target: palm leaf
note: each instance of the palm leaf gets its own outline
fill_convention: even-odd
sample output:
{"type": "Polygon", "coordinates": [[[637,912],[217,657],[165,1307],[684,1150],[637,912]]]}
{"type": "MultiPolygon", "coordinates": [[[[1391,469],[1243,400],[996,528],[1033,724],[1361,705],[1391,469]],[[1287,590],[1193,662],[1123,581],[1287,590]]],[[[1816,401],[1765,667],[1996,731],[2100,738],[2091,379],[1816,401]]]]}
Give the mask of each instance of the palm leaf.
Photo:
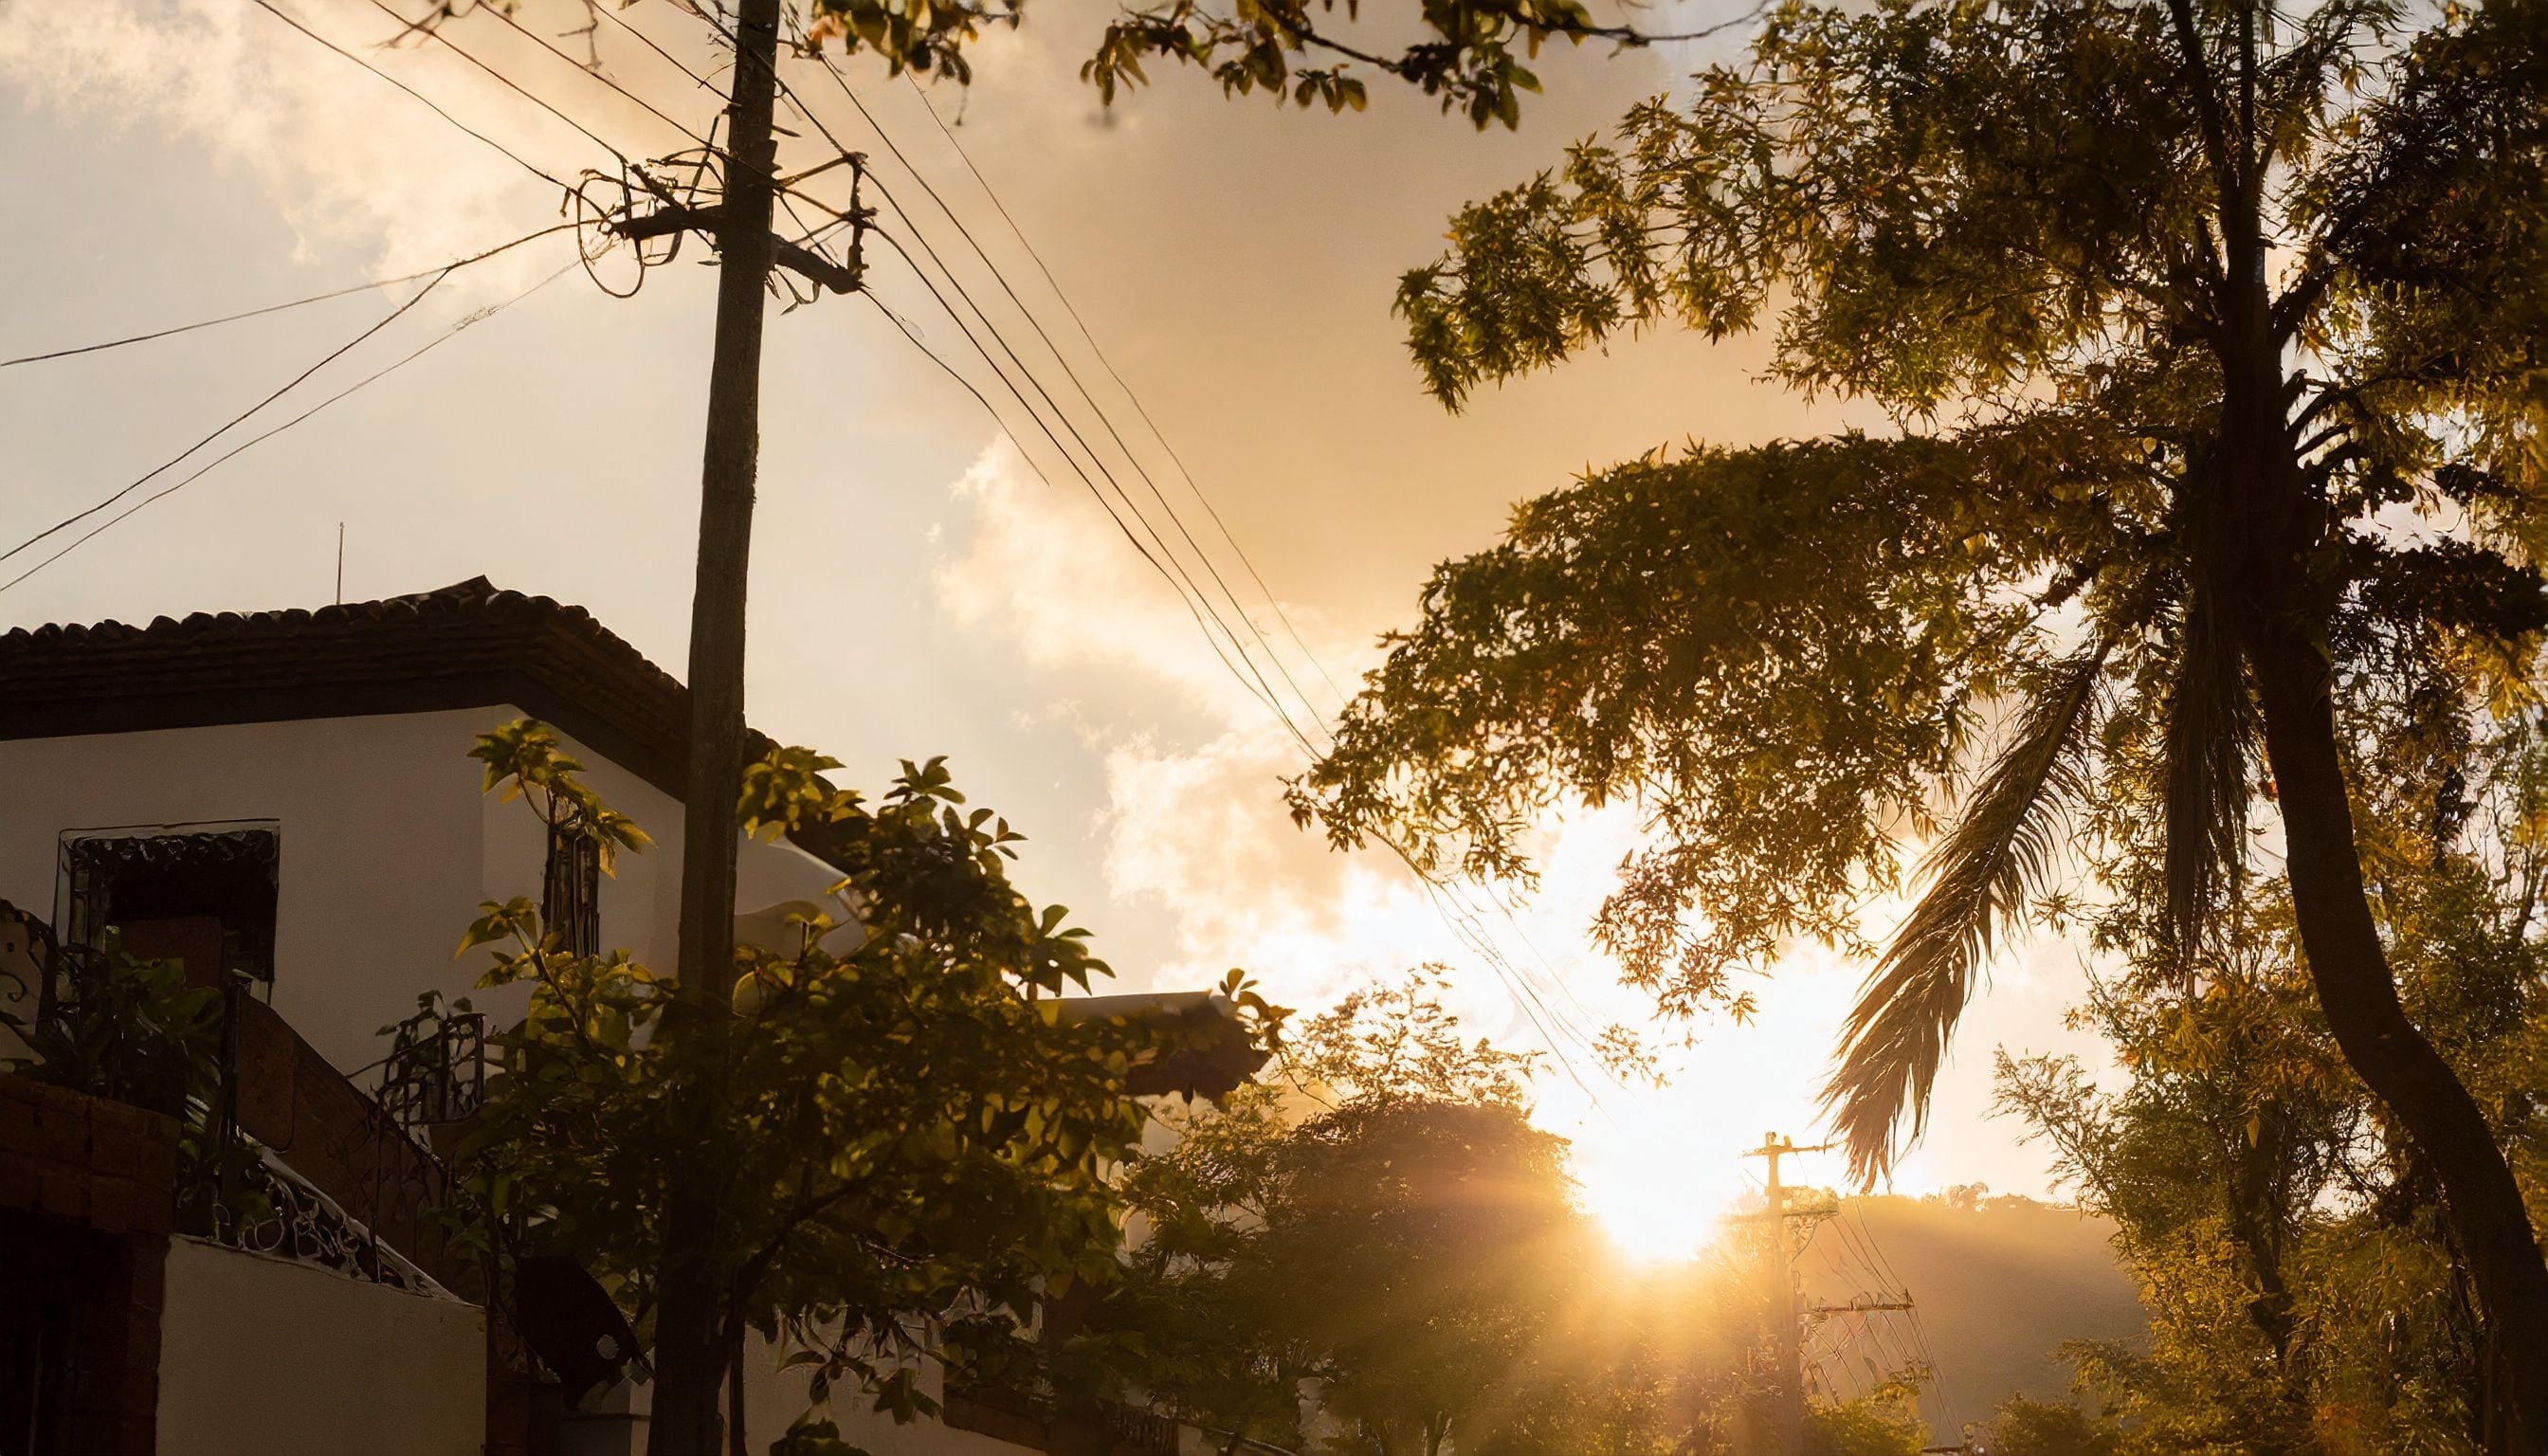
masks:
{"type": "Polygon", "coordinates": [[[1868,976],[1843,1030],[1842,1049],[1820,1100],[1849,1155],[1852,1175],[1866,1185],[1888,1173],[1898,1148],[1925,1132],[1929,1099],[1949,1041],[1996,940],[2041,888],[2059,851],[2057,829],[2063,810],[2085,785],[2080,765],[2109,644],[2103,641],[2052,668],[2028,702],[2018,730],[1977,784],[1954,830],[1931,849],[1921,864],[1929,886],[1868,976]]]}
{"type": "Polygon", "coordinates": [[[2221,590],[2208,584],[2197,588],[2189,601],[2169,698],[2165,738],[2165,814],[2164,880],[2168,928],[2179,957],[2191,956],[2200,945],[2204,924],[2240,862],[2246,824],[2248,752],[2253,736],[2253,711],[2242,674],[2239,649],[2220,604],[2221,590]]]}

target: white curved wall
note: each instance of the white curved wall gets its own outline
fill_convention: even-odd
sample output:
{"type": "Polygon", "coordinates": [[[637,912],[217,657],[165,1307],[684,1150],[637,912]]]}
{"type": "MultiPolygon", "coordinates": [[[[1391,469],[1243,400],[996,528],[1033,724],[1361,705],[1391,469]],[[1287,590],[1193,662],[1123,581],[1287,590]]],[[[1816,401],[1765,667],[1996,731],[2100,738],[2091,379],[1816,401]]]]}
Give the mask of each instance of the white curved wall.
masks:
{"type": "Polygon", "coordinates": [[[484,1311],[466,1304],[413,1295],[303,1265],[181,1237],[169,1247],[162,1320],[156,1450],[166,1456],[480,1456],[486,1435],[486,1330],[484,1311]]]}

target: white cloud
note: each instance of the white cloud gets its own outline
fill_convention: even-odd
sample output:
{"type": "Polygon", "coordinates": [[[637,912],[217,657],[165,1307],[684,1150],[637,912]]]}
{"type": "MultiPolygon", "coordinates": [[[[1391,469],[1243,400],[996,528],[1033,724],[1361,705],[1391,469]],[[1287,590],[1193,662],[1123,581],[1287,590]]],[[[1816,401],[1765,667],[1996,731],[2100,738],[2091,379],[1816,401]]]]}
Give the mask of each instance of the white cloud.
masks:
{"type": "MultiPolygon", "coordinates": [[[[262,194],[299,235],[303,248],[349,247],[368,252],[384,272],[406,271],[480,250],[552,216],[559,198],[544,184],[393,86],[244,0],[79,0],[0,5],[0,76],[31,104],[99,128],[136,127],[194,137],[262,194]]],[[[426,95],[455,116],[563,179],[609,160],[596,146],[434,42],[384,46],[399,27],[366,0],[277,0],[307,27],[426,95]]],[[[556,96],[565,110],[633,147],[663,147],[665,134],[637,130],[633,108],[487,16],[455,25],[453,39],[556,96]]],[[[564,244],[477,271],[471,286],[507,290],[556,266],[564,244]]],[[[537,4],[524,8],[526,25],[545,18],[537,4]]]]}

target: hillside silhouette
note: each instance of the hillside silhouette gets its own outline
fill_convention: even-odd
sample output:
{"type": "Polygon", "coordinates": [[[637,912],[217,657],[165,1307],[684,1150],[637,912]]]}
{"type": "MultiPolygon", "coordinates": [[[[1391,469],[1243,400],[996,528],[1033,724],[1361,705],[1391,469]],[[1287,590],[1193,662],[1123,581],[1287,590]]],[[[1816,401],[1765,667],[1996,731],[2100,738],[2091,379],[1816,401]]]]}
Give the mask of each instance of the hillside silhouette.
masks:
{"type": "MultiPolygon", "coordinates": [[[[2146,1324],[2133,1282],[2110,1246],[2111,1223],[2067,1207],[2015,1196],[1993,1197],[1976,1184],[1922,1198],[1889,1195],[1845,1198],[1840,1215],[1819,1228],[1799,1266],[1808,1303],[1837,1305],[1909,1293],[1938,1377],[1921,1406],[1942,1438],[1953,1438],[1956,1423],[1981,1419],[2012,1394],[2058,1401],[2068,1392],[2069,1371],[2053,1354],[2061,1342],[2074,1339],[2140,1340],[2146,1324]]],[[[1827,1388],[1841,1396],[1867,1388],[1919,1353],[1910,1319],[1894,1313],[1828,1316],[1812,1342],[1827,1388]]]]}

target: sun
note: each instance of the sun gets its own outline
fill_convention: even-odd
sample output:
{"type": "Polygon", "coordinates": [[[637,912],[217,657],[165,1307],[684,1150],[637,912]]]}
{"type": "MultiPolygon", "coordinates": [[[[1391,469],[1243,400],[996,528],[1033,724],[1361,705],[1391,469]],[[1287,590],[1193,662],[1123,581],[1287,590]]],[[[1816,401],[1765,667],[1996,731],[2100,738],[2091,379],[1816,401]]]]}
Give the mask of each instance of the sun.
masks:
{"type": "Polygon", "coordinates": [[[1739,1151],[1747,1139],[1679,1106],[1677,1098],[1656,1096],[1592,1119],[1573,1132],[1573,1165],[1584,1207],[1623,1255],[1643,1263],[1692,1259],[1719,1236],[1723,1219],[1751,1189],[1739,1151]]]}

